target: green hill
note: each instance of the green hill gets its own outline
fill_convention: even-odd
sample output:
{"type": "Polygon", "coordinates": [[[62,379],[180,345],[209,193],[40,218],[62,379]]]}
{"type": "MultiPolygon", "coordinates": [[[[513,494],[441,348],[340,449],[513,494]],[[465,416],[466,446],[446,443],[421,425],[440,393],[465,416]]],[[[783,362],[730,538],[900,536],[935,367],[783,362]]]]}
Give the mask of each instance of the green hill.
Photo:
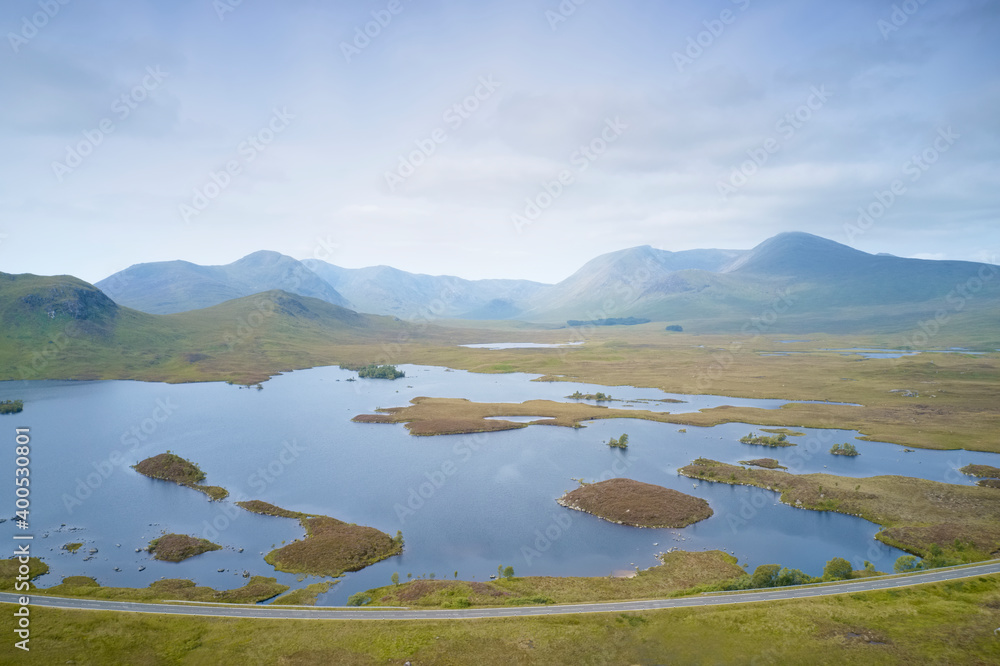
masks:
{"type": "Polygon", "coordinates": [[[381,349],[402,337],[418,337],[406,324],[390,317],[361,314],[323,301],[276,290],[236,299],[209,308],[176,314],[153,315],[119,306],[94,286],[71,276],[46,277],[0,273],[0,379],[75,379],[130,378],[155,381],[197,381],[226,379],[241,383],[255,383],[283,370],[346,361],[376,361],[381,349]],[[352,346],[350,355],[343,347],[352,346]]]}

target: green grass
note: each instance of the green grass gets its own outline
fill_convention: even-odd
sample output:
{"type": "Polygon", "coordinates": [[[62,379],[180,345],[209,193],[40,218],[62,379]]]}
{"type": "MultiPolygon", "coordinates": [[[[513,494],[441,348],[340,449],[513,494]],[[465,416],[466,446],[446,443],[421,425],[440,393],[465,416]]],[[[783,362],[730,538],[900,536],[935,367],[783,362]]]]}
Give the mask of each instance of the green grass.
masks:
{"type": "Polygon", "coordinates": [[[306,586],[306,587],[293,590],[271,601],[271,605],[305,605],[314,606],[319,595],[327,592],[337,581],[324,581],[326,582],[313,583],[306,586]]]}
{"type": "MultiPolygon", "coordinates": [[[[18,558],[0,559],[0,590],[7,591],[19,590],[19,584],[27,581],[17,579],[22,575],[18,572],[21,565],[18,558]]],[[[49,566],[38,557],[30,556],[27,564],[28,568],[27,580],[32,590],[35,586],[31,581],[49,572],[49,566]]]]}
{"type": "MultiPolygon", "coordinates": [[[[460,621],[301,621],[204,618],[32,608],[33,625],[46,628],[31,643],[33,660],[43,663],[214,664],[399,664],[409,660],[416,665],[519,664],[541,665],[584,664],[815,664],[819,666],[859,663],[876,665],[919,664],[951,666],[1000,662],[1000,644],[993,635],[1000,602],[1000,575],[913,588],[780,602],[659,611],[460,621]]],[[[0,659],[14,658],[11,640],[0,643],[0,659]]]]}
{"type": "Polygon", "coordinates": [[[23,401],[18,399],[19,400],[6,400],[0,401],[0,414],[14,414],[23,411],[23,401]]]}
{"type": "Polygon", "coordinates": [[[120,601],[134,601],[141,602],[173,600],[243,604],[248,603],[257,603],[274,597],[288,590],[289,586],[277,583],[274,577],[253,576],[244,586],[230,590],[218,591],[208,587],[198,586],[192,581],[183,579],[163,579],[153,582],[146,588],[121,588],[100,586],[94,579],[83,576],[65,577],[61,583],[52,587],[34,591],[35,594],[70,597],[81,597],[120,601]]]}
{"type": "Polygon", "coordinates": [[[421,579],[397,585],[391,585],[367,591],[374,605],[383,606],[432,607],[451,608],[457,600],[465,600],[472,606],[504,606],[516,599],[543,597],[557,603],[663,598],[680,594],[695,587],[712,586],[741,577],[745,573],[733,557],[720,551],[689,552],[674,551],[661,555],[661,564],[636,572],[632,577],[574,577],[518,576],[490,581],[433,580],[421,579]]]}
{"type": "Polygon", "coordinates": [[[83,543],[76,542],[74,543],[68,543],[63,545],[62,549],[74,554],[76,552],[83,546],[83,543]]]}
{"type": "Polygon", "coordinates": [[[926,558],[937,545],[950,558],[965,562],[987,559],[1000,551],[1000,496],[994,489],[942,483],[928,480],[898,476],[882,476],[859,478],[844,477],[827,474],[794,474],[770,469],[749,469],[702,458],[678,470],[681,475],[713,482],[761,487],[781,493],[781,502],[806,509],[833,511],[864,518],[884,527],[875,537],[886,543],[926,558]]]}

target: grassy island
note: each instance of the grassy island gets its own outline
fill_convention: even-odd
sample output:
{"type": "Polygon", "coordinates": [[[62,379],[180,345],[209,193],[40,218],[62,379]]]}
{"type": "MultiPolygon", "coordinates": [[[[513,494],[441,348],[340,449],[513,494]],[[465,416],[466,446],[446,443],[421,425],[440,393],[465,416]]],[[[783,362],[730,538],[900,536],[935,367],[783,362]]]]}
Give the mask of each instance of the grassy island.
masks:
{"type": "Polygon", "coordinates": [[[787,467],[783,466],[776,460],[772,458],[759,458],[761,459],[745,460],[741,460],[739,464],[770,469],[787,469],[787,467]]]}
{"type": "Polygon", "coordinates": [[[779,447],[789,447],[797,444],[788,440],[786,434],[783,432],[773,436],[748,434],[739,440],[741,443],[755,445],[765,446],[774,448],[779,447]]]}
{"type": "Polygon", "coordinates": [[[845,443],[841,444],[835,444],[831,447],[830,452],[833,455],[853,457],[860,455],[860,453],[854,445],[850,443],[845,443]]]}
{"type": "Polygon", "coordinates": [[[572,395],[566,396],[568,399],[581,400],[591,400],[599,402],[616,400],[612,396],[602,392],[598,392],[593,394],[584,394],[579,391],[575,391],[572,395]]]}
{"type": "Polygon", "coordinates": [[[147,550],[154,555],[155,559],[173,562],[179,562],[198,555],[202,553],[221,549],[222,547],[205,539],[184,535],[171,533],[158,538],[151,541],[147,550]]]}
{"type": "Polygon", "coordinates": [[[1000,478],[1000,468],[987,465],[971,464],[960,468],[960,472],[966,475],[981,478],[991,478],[995,479],[1000,478]]]}
{"type": "Polygon", "coordinates": [[[73,543],[68,543],[63,545],[62,549],[67,551],[73,553],[77,552],[84,544],[79,542],[75,542],[73,543]]]}
{"type": "Polygon", "coordinates": [[[265,561],[280,571],[325,576],[338,576],[346,572],[355,571],[402,552],[403,543],[401,532],[394,538],[374,528],[347,523],[330,517],[289,511],[259,500],[236,502],[239,507],[258,514],[297,519],[306,531],[305,538],[271,551],[265,557],[265,561]]]}
{"type": "Polygon", "coordinates": [[[205,478],[205,474],[196,464],[186,460],[168,451],[146,459],[132,466],[137,472],[151,478],[168,481],[203,492],[213,500],[221,500],[228,496],[228,491],[221,487],[200,485],[205,478]]]}
{"type": "Polygon", "coordinates": [[[23,400],[4,400],[0,402],[0,414],[11,414],[23,411],[23,400]]]}
{"type": "Polygon", "coordinates": [[[400,378],[405,377],[405,372],[399,370],[393,365],[379,365],[375,364],[361,365],[356,365],[342,364],[340,369],[344,369],[358,372],[358,376],[362,378],[370,378],[394,380],[400,378]]]}
{"type": "Polygon", "coordinates": [[[883,476],[856,478],[822,474],[793,474],[781,471],[745,468],[700,458],[677,471],[688,477],[734,485],[755,486],[780,493],[782,502],[799,508],[830,511],[861,517],[884,527],[875,537],[885,543],[924,557],[941,550],[944,558],[960,562],[973,562],[995,557],[1000,548],[1000,496],[993,489],[950,484],[901,476],[883,476]]]}
{"type": "Polygon", "coordinates": [[[655,528],[680,528],[708,518],[713,515],[713,511],[705,500],[670,489],[625,478],[616,478],[592,484],[585,484],[559,498],[557,502],[564,507],[589,513],[605,520],[629,526],[655,528]]]}

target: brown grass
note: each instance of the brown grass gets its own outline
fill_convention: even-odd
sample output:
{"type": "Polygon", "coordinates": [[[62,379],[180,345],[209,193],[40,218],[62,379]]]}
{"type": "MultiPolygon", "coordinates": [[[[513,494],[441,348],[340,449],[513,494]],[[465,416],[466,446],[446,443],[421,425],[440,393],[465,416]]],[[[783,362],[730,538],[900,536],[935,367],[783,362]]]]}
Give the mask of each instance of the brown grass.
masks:
{"type": "Polygon", "coordinates": [[[992,489],[956,485],[900,476],[881,476],[865,478],[853,478],[822,474],[798,475],[780,471],[745,468],[701,458],[677,471],[693,478],[725,483],[756,486],[780,492],[783,503],[808,509],[833,511],[862,517],[885,528],[876,536],[882,541],[922,556],[927,554],[931,545],[936,544],[949,551],[956,540],[971,544],[973,548],[951,554],[967,561],[1000,555],[1000,496],[992,489]]]}
{"type": "Polygon", "coordinates": [[[662,528],[681,528],[710,517],[714,513],[705,500],[663,487],[624,478],[614,478],[602,482],[585,484],[556,500],[562,506],[591,514],[612,522],[639,527],[662,528]]]}
{"type": "Polygon", "coordinates": [[[1000,478],[1000,468],[987,465],[971,464],[962,467],[959,471],[967,475],[975,477],[994,478],[992,479],[1000,478]]]}
{"type": "Polygon", "coordinates": [[[264,559],[280,571],[326,576],[338,576],[345,572],[358,570],[401,552],[402,548],[388,535],[374,528],[350,524],[324,516],[309,516],[300,521],[307,530],[306,538],[270,552],[264,559]]]}
{"type": "Polygon", "coordinates": [[[147,550],[154,555],[155,559],[173,562],[179,562],[206,552],[217,550],[221,550],[222,547],[207,540],[191,536],[171,533],[158,538],[151,541],[147,550]]]}
{"type": "Polygon", "coordinates": [[[297,519],[306,531],[305,538],[272,551],[265,556],[265,561],[280,571],[325,576],[338,576],[346,572],[355,571],[402,552],[402,542],[374,528],[347,523],[330,517],[289,511],[259,500],[237,502],[238,506],[258,514],[297,519]]]}
{"type": "Polygon", "coordinates": [[[299,512],[295,512],[284,509],[260,500],[236,501],[236,505],[253,513],[272,516],[298,519],[309,515],[299,512]]]}
{"type": "Polygon", "coordinates": [[[770,469],[786,469],[788,468],[782,465],[776,460],[771,458],[759,458],[761,459],[745,460],[740,461],[740,464],[770,469]]]}
{"type": "Polygon", "coordinates": [[[137,472],[151,478],[168,481],[206,493],[212,500],[221,500],[228,496],[228,491],[222,487],[200,485],[206,476],[198,465],[172,453],[166,452],[143,460],[132,466],[137,472]]]}

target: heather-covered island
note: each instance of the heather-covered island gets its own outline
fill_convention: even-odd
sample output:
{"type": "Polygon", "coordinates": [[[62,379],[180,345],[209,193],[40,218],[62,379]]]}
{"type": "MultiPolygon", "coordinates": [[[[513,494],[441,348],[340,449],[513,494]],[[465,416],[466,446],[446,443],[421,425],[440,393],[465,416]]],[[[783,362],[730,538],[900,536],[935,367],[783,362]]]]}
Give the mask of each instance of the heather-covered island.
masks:
{"type": "Polygon", "coordinates": [[[170,533],[153,540],[148,546],[148,552],[154,555],[155,559],[173,562],[179,562],[209,551],[220,550],[222,547],[205,539],[181,534],[170,533]]]}
{"type": "Polygon", "coordinates": [[[608,521],[630,526],[650,528],[681,528],[713,516],[713,512],[707,501],[675,490],[624,478],[615,478],[595,483],[586,483],[556,500],[561,506],[591,514],[608,521]]]}
{"type": "Polygon", "coordinates": [[[201,485],[201,483],[206,477],[205,473],[195,464],[168,451],[146,459],[132,466],[139,473],[154,479],[169,481],[204,493],[214,500],[223,500],[229,495],[228,491],[222,487],[201,485]]]}
{"type": "Polygon", "coordinates": [[[273,550],[265,556],[265,561],[284,572],[336,577],[346,572],[355,571],[402,552],[403,542],[401,531],[392,537],[374,528],[348,523],[326,516],[289,511],[260,500],[238,501],[238,506],[257,514],[297,519],[306,531],[305,538],[273,550]]]}

